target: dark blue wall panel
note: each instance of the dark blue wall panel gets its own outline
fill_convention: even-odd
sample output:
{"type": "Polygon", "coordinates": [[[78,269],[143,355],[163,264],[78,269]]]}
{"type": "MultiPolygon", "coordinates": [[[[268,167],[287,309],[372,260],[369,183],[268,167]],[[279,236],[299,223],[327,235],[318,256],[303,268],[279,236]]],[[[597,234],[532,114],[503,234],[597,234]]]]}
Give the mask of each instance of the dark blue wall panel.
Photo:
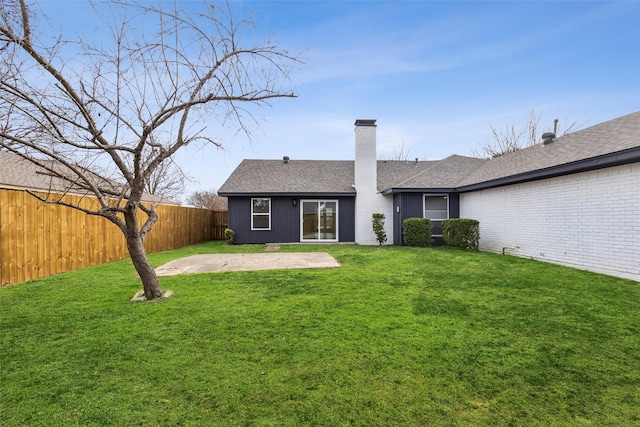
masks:
{"type": "Polygon", "coordinates": [[[339,242],[348,242],[350,243],[355,242],[355,197],[346,197],[344,198],[338,198],[339,204],[338,212],[339,216],[339,242]]]}
{"type": "Polygon", "coordinates": [[[394,244],[398,245],[402,245],[402,223],[405,219],[417,217],[422,218],[424,206],[423,201],[423,193],[401,193],[394,196],[394,244]]]}
{"type": "Polygon", "coordinates": [[[459,194],[457,193],[451,193],[447,196],[449,196],[449,218],[459,218],[460,214],[459,201],[459,194]]]}
{"type": "MultiPolygon", "coordinates": [[[[235,231],[235,243],[241,244],[256,243],[287,243],[300,241],[300,199],[296,197],[277,197],[271,197],[271,230],[251,230],[251,197],[228,197],[228,226],[235,231]],[[295,199],[296,206],[292,205],[295,199]]],[[[355,238],[354,221],[355,216],[354,209],[354,197],[337,198],[328,196],[327,200],[338,200],[339,224],[339,242],[353,242],[355,238]]]]}
{"type": "MultiPolygon", "coordinates": [[[[405,219],[417,217],[421,219],[424,215],[423,193],[402,193],[394,195],[394,245],[403,245],[402,232],[402,223],[405,219]]],[[[459,195],[456,193],[449,193],[449,218],[459,218],[459,195]]],[[[442,238],[434,238],[434,245],[443,245],[442,238]]]]}

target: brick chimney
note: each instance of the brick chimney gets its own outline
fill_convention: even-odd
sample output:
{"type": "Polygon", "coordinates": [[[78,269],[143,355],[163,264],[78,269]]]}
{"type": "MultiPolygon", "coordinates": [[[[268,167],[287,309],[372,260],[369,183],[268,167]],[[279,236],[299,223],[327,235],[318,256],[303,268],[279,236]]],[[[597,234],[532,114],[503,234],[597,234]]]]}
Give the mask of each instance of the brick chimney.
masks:
{"type": "Polygon", "coordinates": [[[377,171],[376,124],[376,120],[368,120],[358,119],[355,123],[355,183],[357,191],[377,191],[377,171]]]}
{"type": "Polygon", "coordinates": [[[390,201],[380,194],[377,187],[377,175],[376,120],[368,120],[358,119],[355,123],[355,166],[354,173],[356,194],[355,209],[355,237],[356,243],[366,245],[373,245],[377,243],[372,227],[372,213],[382,213],[386,215],[385,227],[390,243],[393,237],[391,206],[390,201]]]}

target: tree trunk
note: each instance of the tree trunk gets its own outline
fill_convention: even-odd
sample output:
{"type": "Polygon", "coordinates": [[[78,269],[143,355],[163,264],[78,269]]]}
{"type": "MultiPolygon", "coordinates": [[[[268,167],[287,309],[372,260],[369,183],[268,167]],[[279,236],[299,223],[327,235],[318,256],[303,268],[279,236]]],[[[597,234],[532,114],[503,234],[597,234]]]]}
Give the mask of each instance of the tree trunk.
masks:
{"type": "Polygon", "coordinates": [[[129,253],[133,264],[143,284],[143,288],[146,300],[150,300],[160,298],[162,294],[155,271],[148,259],[144,246],[144,240],[139,231],[137,217],[134,210],[133,215],[130,211],[125,214],[126,232],[125,236],[129,253]]]}

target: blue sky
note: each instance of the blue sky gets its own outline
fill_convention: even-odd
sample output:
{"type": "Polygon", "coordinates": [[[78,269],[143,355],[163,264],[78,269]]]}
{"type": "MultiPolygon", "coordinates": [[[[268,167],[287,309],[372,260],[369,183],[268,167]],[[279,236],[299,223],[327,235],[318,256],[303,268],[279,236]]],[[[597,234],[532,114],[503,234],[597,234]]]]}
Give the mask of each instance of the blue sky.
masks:
{"type": "MultiPolygon", "coordinates": [[[[439,159],[452,154],[470,155],[491,137],[490,124],[499,127],[507,123],[524,125],[532,108],[542,114],[541,125],[543,131],[552,129],[554,117],[562,122],[578,120],[587,127],[640,109],[640,1],[607,2],[499,1],[285,1],[237,2],[231,3],[239,12],[252,13],[262,33],[271,34],[273,42],[291,51],[301,51],[305,62],[292,77],[299,98],[278,100],[256,114],[260,124],[251,142],[242,137],[229,138],[223,151],[205,147],[186,149],[176,159],[195,181],[187,183],[186,194],[196,190],[219,188],[243,158],[329,159],[353,159],[353,123],[357,118],[378,119],[378,152],[385,158],[402,149],[412,158],[439,159]]],[[[70,14],[77,2],[55,2],[58,13],[70,14]]]]}

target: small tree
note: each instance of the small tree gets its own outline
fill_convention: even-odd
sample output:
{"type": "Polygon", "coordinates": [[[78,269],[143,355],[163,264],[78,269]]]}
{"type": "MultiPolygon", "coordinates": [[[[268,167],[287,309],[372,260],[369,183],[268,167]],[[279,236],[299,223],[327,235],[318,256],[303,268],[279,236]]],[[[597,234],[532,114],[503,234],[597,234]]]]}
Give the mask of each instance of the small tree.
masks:
{"type": "Polygon", "coordinates": [[[224,231],[225,238],[227,242],[228,245],[232,245],[235,237],[235,231],[229,228],[226,228],[224,231]]]}
{"type": "Polygon", "coordinates": [[[233,16],[231,4],[220,7],[216,3],[142,2],[119,0],[92,3],[95,14],[104,21],[92,36],[84,39],[65,24],[59,30],[45,27],[49,21],[35,15],[39,8],[29,6],[26,0],[0,1],[0,148],[12,152],[37,165],[61,190],[46,196],[30,193],[46,203],[55,203],[77,209],[91,215],[99,215],[114,223],[123,233],[132,262],[142,282],[146,299],[160,298],[162,294],[154,269],[147,257],[144,245],[145,238],[158,219],[155,205],[142,204],[142,196],[154,180],[153,174],[183,147],[201,142],[220,146],[219,129],[231,129],[251,135],[246,120],[254,121],[249,105],[264,106],[272,99],[296,96],[288,89],[290,72],[298,59],[269,41],[255,36],[253,22],[233,16]],[[70,192],[96,197],[95,209],[69,202],[61,195],[70,192]]]}
{"type": "Polygon", "coordinates": [[[190,194],[187,199],[187,203],[196,207],[199,208],[214,210],[227,210],[228,206],[227,198],[218,195],[216,189],[210,189],[212,190],[198,191],[190,194]]]}
{"type": "Polygon", "coordinates": [[[372,213],[372,227],[379,245],[386,243],[387,239],[386,232],[384,228],[385,222],[385,215],[381,213],[372,213]]]}

